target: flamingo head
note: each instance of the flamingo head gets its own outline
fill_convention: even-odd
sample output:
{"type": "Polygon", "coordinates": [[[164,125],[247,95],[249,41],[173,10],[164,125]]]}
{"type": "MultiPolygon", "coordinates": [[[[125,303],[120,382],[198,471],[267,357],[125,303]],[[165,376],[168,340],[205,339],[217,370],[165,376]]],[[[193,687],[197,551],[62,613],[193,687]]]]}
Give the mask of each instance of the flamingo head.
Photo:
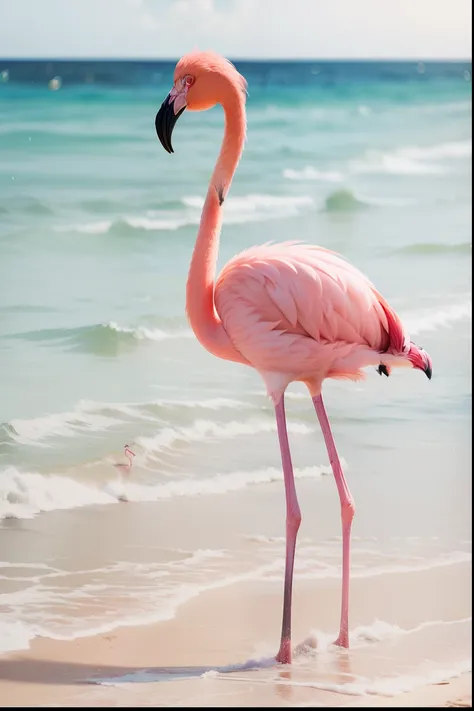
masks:
{"type": "Polygon", "coordinates": [[[136,456],[135,454],[130,448],[128,444],[126,444],[124,448],[124,452],[127,457],[132,458],[136,456]]]}
{"type": "Polygon", "coordinates": [[[428,379],[431,379],[432,375],[432,361],[429,355],[422,348],[418,346],[411,342],[408,354],[408,358],[413,368],[421,370],[425,373],[428,379]]]}
{"type": "Polygon", "coordinates": [[[246,90],[246,80],[238,73],[233,64],[220,55],[209,51],[205,52],[196,51],[183,56],[176,65],[174,76],[174,84],[156,116],[155,122],[156,132],[161,143],[167,152],[173,153],[171,138],[174,127],[178,119],[186,108],[192,111],[204,111],[224,102],[232,97],[245,102],[246,90]]]}

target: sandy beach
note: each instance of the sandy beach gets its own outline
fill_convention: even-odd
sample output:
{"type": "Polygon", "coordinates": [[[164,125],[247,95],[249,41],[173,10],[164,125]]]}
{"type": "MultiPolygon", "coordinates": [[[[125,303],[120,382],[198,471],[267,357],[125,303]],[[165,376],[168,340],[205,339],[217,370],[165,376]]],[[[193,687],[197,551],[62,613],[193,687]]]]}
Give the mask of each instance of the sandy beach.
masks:
{"type": "Polygon", "coordinates": [[[407,575],[353,582],[352,647],[349,653],[332,648],[328,632],[312,632],[309,622],[317,620],[322,629],[336,626],[324,620],[337,621],[338,601],[333,584],[316,590],[313,583],[297,584],[295,592],[294,638],[297,647],[292,667],[277,667],[271,660],[272,650],[277,646],[281,608],[280,586],[274,583],[263,585],[250,582],[210,591],[182,605],[174,619],[145,626],[119,628],[113,632],[70,641],[35,639],[29,650],[0,657],[0,697],[4,706],[52,705],[179,706],[445,706],[471,706],[471,676],[454,645],[461,646],[468,660],[470,652],[470,623],[460,632],[456,620],[470,611],[470,565],[464,564],[451,571],[449,582],[437,569],[407,575]],[[436,588],[439,594],[417,603],[424,606],[426,619],[436,619],[443,609],[448,624],[418,626],[416,644],[411,630],[399,636],[374,634],[373,619],[390,619],[404,609],[403,627],[408,629],[416,614],[413,603],[420,588],[436,588]],[[451,669],[434,668],[426,677],[414,675],[417,657],[441,658],[452,645],[451,669]],[[316,649],[300,645],[309,639],[316,649]],[[401,671],[413,663],[410,675],[401,671]],[[398,595],[390,595],[395,586],[398,595]]]}

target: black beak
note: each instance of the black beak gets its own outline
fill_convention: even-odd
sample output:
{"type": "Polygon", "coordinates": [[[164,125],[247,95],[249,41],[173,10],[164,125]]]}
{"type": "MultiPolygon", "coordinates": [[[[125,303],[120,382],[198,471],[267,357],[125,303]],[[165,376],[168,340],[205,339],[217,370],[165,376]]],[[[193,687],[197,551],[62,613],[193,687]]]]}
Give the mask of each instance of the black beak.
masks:
{"type": "Polygon", "coordinates": [[[425,370],[424,371],[428,379],[431,380],[432,376],[432,371],[431,367],[427,366],[425,370]]]}
{"type": "Polygon", "coordinates": [[[160,109],[155,118],[155,126],[158,137],[164,149],[169,153],[174,153],[171,141],[172,133],[175,125],[178,119],[185,109],[185,106],[175,115],[173,102],[168,95],[162,104],[160,109]]]}

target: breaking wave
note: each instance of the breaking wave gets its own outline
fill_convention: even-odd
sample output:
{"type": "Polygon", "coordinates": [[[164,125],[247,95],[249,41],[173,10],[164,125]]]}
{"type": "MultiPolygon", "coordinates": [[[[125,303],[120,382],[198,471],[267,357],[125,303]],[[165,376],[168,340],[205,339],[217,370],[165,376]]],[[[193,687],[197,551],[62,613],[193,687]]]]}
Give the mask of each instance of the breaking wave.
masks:
{"type": "MultiPolygon", "coordinates": [[[[35,472],[22,472],[12,466],[0,472],[0,519],[8,518],[29,519],[42,512],[80,508],[86,506],[116,504],[125,498],[129,501],[138,502],[150,502],[179,497],[191,497],[240,491],[252,486],[261,485],[283,480],[282,470],[272,467],[251,471],[239,471],[216,475],[205,479],[191,478],[178,478],[160,483],[146,485],[129,481],[126,485],[118,481],[110,482],[101,489],[91,483],[81,482],[64,475],[45,475],[35,472]]],[[[328,466],[295,469],[295,477],[301,479],[316,479],[330,471],[328,466]]]]}
{"type": "MultiPolygon", "coordinates": [[[[161,231],[173,231],[187,226],[199,224],[204,203],[204,198],[199,196],[190,196],[181,198],[178,209],[172,210],[148,210],[144,215],[128,216],[116,220],[106,219],[68,225],[62,225],[55,228],[57,232],[74,232],[82,234],[106,234],[125,237],[135,235],[140,232],[161,231]]],[[[226,224],[242,224],[277,219],[294,216],[313,205],[313,199],[308,196],[278,196],[266,194],[251,194],[243,196],[228,196],[224,206],[226,224]]]]}
{"type": "Polygon", "coordinates": [[[139,342],[159,342],[170,339],[189,338],[193,337],[192,332],[188,329],[169,331],[142,325],[134,327],[130,326],[122,326],[114,321],[72,328],[42,329],[14,334],[13,337],[38,342],[55,342],[66,348],[99,355],[112,355],[118,352],[120,348],[135,345],[139,342]]]}

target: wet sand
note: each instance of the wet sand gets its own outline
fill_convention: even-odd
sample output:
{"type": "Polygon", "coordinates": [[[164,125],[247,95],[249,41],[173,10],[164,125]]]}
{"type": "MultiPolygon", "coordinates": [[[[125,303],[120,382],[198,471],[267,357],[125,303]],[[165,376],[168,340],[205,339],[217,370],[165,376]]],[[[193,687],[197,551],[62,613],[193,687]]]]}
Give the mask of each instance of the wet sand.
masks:
{"type": "MultiPolygon", "coordinates": [[[[356,641],[349,654],[327,646],[323,632],[316,633],[317,650],[295,655],[292,667],[277,667],[271,660],[279,641],[281,606],[281,584],[246,582],[207,592],[182,605],[173,619],[153,624],[119,629],[106,634],[69,641],[35,639],[29,650],[0,657],[0,697],[4,706],[58,705],[91,706],[296,706],[430,706],[471,705],[471,676],[459,660],[469,661],[471,653],[470,623],[459,629],[457,621],[471,614],[471,565],[466,563],[451,568],[449,575],[439,569],[353,581],[351,630],[356,641]],[[421,605],[426,621],[444,619],[440,627],[432,627],[386,639],[357,634],[358,625],[371,625],[374,620],[396,620],[401,627],[409,630],[419,619],[421,605]],[[417,660],[426,658],[444,660],[437,673],[429,672],[417,660]],[[393,677],[393,684],[380,687],[382,693],[375,693],[377,680],[393,677]],[[436,589],[437,596],[420,597],[419,590],[436,589]]],[[[339,600],[336,584],[314,587],[314,582],[300,580],[294,592],[293,643],[302,643],[315,627],[329,632],[337,628],[339,600]]]]}

